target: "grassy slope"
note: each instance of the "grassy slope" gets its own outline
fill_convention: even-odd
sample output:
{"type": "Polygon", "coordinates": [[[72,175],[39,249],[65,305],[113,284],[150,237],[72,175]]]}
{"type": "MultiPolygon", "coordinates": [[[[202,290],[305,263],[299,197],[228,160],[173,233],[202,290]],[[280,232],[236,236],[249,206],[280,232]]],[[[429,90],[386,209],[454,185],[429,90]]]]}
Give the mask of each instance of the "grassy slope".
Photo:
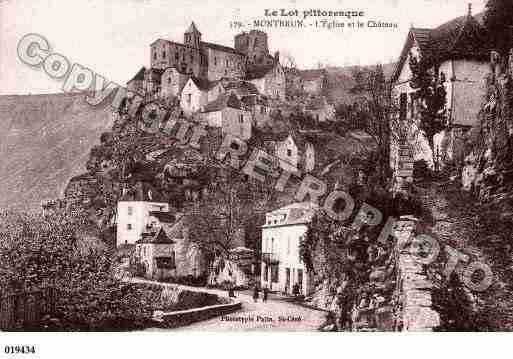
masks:
{"type": "Polygon", "coordinates": [[[62,191],[70,178],[85,171],[85,165],[91,147],[99,142],[100,134],[111,128],[111,111],[108,105],[92,107],[85,102],[83,94],[52,94],[49,95],[0,96],[0,209],[9,208],[25,210],[39,209],[42,200],[60,197],[62,191]]]}

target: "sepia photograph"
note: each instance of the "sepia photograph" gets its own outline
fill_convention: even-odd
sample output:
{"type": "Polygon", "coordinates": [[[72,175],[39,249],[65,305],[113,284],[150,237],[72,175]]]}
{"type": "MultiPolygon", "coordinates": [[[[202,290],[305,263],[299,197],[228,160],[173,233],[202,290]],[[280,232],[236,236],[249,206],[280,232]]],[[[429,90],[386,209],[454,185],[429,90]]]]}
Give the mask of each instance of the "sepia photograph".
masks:
{"type": "Polygon", "coordinates": [[[193,347],[195,333],[299,332],[294,340],[309,341],[299,333],[343,333],[364,337],[370,344],[383,333],[416,332],[443,338],[442,332],[510,332],[513,326],[513,0],[493,0],[239,1],[143,0],[1,0],[0,11],[0,356],[46,357],[24,334],[86,333],[107,339],[105,332],[124,333],[125,338],[165,338],[186,333],[193,347]]]}

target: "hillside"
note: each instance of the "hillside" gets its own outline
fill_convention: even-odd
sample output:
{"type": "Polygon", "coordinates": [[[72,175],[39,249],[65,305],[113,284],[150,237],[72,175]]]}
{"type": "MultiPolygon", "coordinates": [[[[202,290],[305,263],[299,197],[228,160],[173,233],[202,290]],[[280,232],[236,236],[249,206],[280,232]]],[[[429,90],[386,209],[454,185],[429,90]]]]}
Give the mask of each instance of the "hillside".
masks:
{"type": "Polygon", "coordinates": [[[86,103],[84,94],[51,94],[47,95],[18,95],[0,96],[0,209],[10,208],[24,210],[39,209],[42,200],[60,197],[69,179],[73,176],[84,172],[90,149],[99,142],[100,134],[111,128],[111,111],[108,105],[93,107],[86,103]]]}
{"type": "MultiPolygon", "coordinates": [[[[328,82],[327,97],[334,103],[344,103],[348,104],[353,102],[356,98],[350,91],[354,85],[354,81],[352,77],[353,71],[356,67],[354,66],[350,66],[346,67],[330,67],[326,68],[328,75],[328,82]]],[[[394,62],[389,64],[383,64],[383,70],[386,78],[390,78],[395,66],[394,62]]],[[[365,66],[362,68],[371,68],[371,66],[365,66]]]]}

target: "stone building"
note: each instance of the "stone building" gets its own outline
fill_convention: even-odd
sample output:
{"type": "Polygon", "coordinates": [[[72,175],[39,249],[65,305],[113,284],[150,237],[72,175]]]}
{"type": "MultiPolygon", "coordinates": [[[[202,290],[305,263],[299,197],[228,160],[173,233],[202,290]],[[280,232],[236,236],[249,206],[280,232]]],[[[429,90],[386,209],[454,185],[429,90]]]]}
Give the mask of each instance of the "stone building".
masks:
{"type": "Polygon", "coordinates": [[[319,96],[321,97],[315,96],[317,97],[310,98],[307,102],[304,110],[306,114],[312,117],[315,121],[320,122],[324,122],[334,120],[336,111],[335,112],[335,107],[331,104],[329,104],[324,96],[319,96]]]}
{"type": "Polygon", "coordinates": [[[141,235],[141,239],[136,241],[135,252],[135,258],[140,267],[142,273],[137,273],[143,275],[147,278],[157,280],[165,280],[171,278],[176,275],[176,269],[174,243],[168,236],[162,228],[161,228],[154,232],[146,232],[141,235]]]}
{"type": "Polygon", "coordinates": [[[313,290],[313,274],[308,271],[300,256],[299,251],[300,241],[305,235],[317,207],[311,203],[305,202],[303,203],[295,203],[281,208],[266,214],[266,221],[262,228],[262,240],[261,244],[262,252],[261,275],[261,283],[262,287],[266,287],[273,291],[278,291],[291,294],[294,285],[298,284],[301,295],[310,295],[313,290]]]}
{"type": "Polygon", "coordinates": [[[323,95],[326,89],[328,84],[327,73],[325,69],[315,69],[311,70],[302,70],[298,73],[302,80],[294,80],[302,85],[302,90],[306,93],[312,95],[323,95]]]}
{"type": "Polygon", "coordinates": [[[269,54],[267,34],[261,31],[253,30],[248,33],[241,33],[234,37],[235,48],[203,41],[202,34],[193,22],[185,32],[182,43],[164,39],[158,39],[150,45],[150,68],[143,67],[127,84],[130,91],[143,92],[147,95],[169,96],[179,94],[188,78],[193,77],[211,82],[225,78],[232,79],[242,79],[246,77],[248,66],[272,66],[280,61],[269,54]]]}
{"type": "Polygon", "coordinates": [[[257,30],[252,30],[248,32],[243,32],[235,36],[235,49],[240,52],[245,54],[247,58],[247,64],[252,65],[272,65],[276,60],[269,54],[268,41],[268,37],[265,32],[257,30]]]}
{"type": "Polygon", "coordinates": [[[204,123],[211,127],[217,127],[222,129],[222,133],[228,133],[243,140],[251,139],[252,127],[252,114],[243,108],[241,103],[234,93],[228,92],[222,94],[215,100],[206,105],[200,115],[201,118],[204,123]]]}
{"type": "Polygon", "coordinates": [[[118,247],[122,245],[134,245],[148,229],[157,227],[156,214],[158,212],[170,213],[170,209],[169,204],[164,202],[140,201],[127,201],[123,200],[118,202],[117,209],[116,223],[117,227],[117,238],[116,242],[118,247]]]}
{"type": "Polygon", "coordinates": [[[254,84],[260,93],[274,99],[285,100],[286,94],[286,83],[285,74],[283,69],[279,62],[273,63],[275,64],[265,65],[253,66],[248,69],[246,79],[253,84],[254,84]]]}
{"type": "MultiPolygon", "coordinates": [[[[391,79],[393,95],[400,108],[399,116],[401,120],[416,120],[419,116],[417,104],[414,98],[415,89],[411,87],[411,71],[409,65],[411,56],[428,61],[434,74],[442,80],[447,93],[446,105],[448,113],[448,121],[446,130],[435,136],[435,154],[440,162],[460,161],[453,155],[458,152],[457,144],[459,138],[471,128],[477,124],[477,117],[484,97],[486,93],[486,84],[485,77],[489,70],[488,60],[488,52],[485,42],[485,31],[483,27],[484,12],[473,16],[470,7],[468,13],[432,29],[411,27],[399,59],[391,79]]],[[[432,163],[432,156],[424,139],[422,147],[415,152],[416,159],[423,158],[432,163]]],[[[398,161],[398,144],[392,144],[391,166],[396,169],[398,161]]]]}

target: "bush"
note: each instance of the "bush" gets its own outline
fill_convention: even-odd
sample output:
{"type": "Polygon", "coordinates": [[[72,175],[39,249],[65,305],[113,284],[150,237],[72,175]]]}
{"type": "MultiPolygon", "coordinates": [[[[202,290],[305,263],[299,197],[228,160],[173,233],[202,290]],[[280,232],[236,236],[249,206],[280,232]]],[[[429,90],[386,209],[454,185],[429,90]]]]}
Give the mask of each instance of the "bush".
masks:
{"type": "MultiPolygon", "coordinates": [[[[92,229],[91,223],[87,223],[83,215],[70,216],[60,213],[44,217],[35,215],[8,213],[0,213],[0,286],[4,293],[25,293],[53,287],[59,293],[56,297],[55,310],[50,314],[53,329],[64,330],[117,330],[142,328],[153,315],[150,299],[135,286],[115,280],[113,270],[114,256],[112,252],[101,248],[88,246],[88,241],[82,239],[80,233],[86,233],[92,229]]],[[[40,328],[33,329],[46,329],[43,322],[40,328]]]]}
{"type": "Polygon", "coordinates": [[[413,175],[414,178],[426,179],[431,178],[431,171],[427,163],[423,158],[422,160],[418,160],[414,162],[413,175]]]}

